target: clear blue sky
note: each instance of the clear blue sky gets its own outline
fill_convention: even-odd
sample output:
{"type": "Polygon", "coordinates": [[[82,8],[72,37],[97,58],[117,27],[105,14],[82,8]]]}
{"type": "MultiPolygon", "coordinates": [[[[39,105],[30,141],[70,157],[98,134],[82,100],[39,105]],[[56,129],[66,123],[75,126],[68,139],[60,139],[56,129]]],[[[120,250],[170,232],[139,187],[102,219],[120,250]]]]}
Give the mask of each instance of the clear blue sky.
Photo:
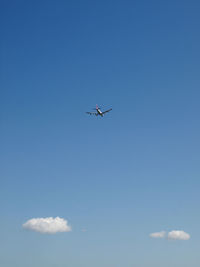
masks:
{"type": "Polygon", "coordinates": [[[200,2],[180,0],[158,1],[139,0],[133,1],[79,1],[53,1],[49,0],[21,1],[10,1],[2,0],[0,6],[0,173],[0,227],[0,265],[4,267],[124,267],[199,267],[200,215],[199,211],[200,201],[200,143],[199,139],[200,133],[200,75],[200,2]],[[57,216],[67,219],[72,228],[72,232],[52,235],[44,235],[23,230],[21,225],[30,218],[57,216]],[[163,230],[168,231],[176,229],[184,230],[191,235],[191,240],[170,242],[166,240],[157,240],[149,238],[150,233],[163,230]],[[84,111],[90,111],[97,103],[105,108],[113,107],[113,111],[102,118],[87,116],[84,111]]]}

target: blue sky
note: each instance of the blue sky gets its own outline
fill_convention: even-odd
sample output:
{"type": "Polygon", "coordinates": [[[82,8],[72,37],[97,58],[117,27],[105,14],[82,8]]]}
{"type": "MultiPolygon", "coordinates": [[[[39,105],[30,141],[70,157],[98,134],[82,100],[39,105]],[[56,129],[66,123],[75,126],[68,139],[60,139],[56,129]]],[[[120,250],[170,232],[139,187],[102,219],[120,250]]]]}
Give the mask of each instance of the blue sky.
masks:
{"type": "Polygon", "coordinates": [[[1,89],[0,106],[1,143],[0,158],[1,163],[0,172],[1,176],[0,199],[1,212],[0,217],[0,265],[7,267],[44,267],[48,266],[93,267],[119,267],[123,266],[156,267],[196,267],[200,265],[199,248],[200,231],[199,226],[200,219],[199,210],[200,201],[199,190],[200,185],[199,174],[200,146],[199,105],[200,19],[199,15],[200,5],[199,1],[82,1],[43,1],[1,1],[0,16],[0,85],[1,89]],[[72,227],[72,232],[47,235],[24,230],[21,225],[31,218],[57,217],[65,218],[72,227]],[[149,233],[164,231],[183,230],[191,235],[191,239],[186,241],[172,241],[150,238],[149,233]],[[90,111],[97,103],[104,109],[112,107],[113,111],[102,118],[87,116],[84,111],[90,111]]]}

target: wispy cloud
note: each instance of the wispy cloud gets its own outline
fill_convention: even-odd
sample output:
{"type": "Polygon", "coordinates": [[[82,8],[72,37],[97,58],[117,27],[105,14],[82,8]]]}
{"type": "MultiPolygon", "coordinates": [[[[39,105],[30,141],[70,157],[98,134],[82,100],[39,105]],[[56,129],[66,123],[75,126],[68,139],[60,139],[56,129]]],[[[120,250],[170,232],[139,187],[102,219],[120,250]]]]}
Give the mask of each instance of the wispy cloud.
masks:
{"type": "Polygon", "coordinates": [[[173,240],[188,240],[190,239],[190,235],[187,233],[181,230],[174,230],[168,233],[168,239],[173,240]]]}
{"type": "Polygon", "coordinates": [[[164,238],[166,236],[166,232],[164,231],[159,232],[151,233],[150,236],[152,238],[164,238]]]}
{"type": "Polygon", "coordinates": [[[67,232],[71,231],[71,226],[69,226],[67,220],[64,219],[59,217],[54,217],[56,218],[50,217],[46,217],[48,218],[33,218],[29,220],[22,225],[23,227],[23,228],[37,232],[47,234],[54,234],[58,232],[67,232]]]}
{"type": "Polygon", "coordinates": [[[152,233],[149,236],[152,238],[165,238],[169,240],[188,240],[190,239],[190,235],[187,233],[181,230],[173,230],[167,233],[164,231],[152,233]]]}

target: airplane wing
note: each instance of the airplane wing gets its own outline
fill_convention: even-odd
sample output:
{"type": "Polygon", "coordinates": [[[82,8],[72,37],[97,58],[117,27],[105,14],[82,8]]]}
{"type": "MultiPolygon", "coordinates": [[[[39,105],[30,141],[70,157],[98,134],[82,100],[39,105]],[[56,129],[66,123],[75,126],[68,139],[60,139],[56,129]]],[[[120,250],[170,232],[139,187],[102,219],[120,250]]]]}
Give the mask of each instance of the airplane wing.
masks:
{"type": "Polygon", "coordinates": [[[104,114],[112,110],[112,108],[103,112],[101,113],[104,114]]]}
{"type": "Polygon", "coordinates": [[[86,112],[86,114],[92,115],[96,115],[97,117],[98,113],[94,112],[86,112]]]}

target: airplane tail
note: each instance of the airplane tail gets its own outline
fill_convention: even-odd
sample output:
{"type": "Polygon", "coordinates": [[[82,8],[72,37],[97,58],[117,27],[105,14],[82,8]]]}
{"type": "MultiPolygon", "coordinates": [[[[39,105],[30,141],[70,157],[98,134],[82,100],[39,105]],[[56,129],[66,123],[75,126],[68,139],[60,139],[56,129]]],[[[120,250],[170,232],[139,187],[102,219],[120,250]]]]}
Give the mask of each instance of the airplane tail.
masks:
{"type": "Polygon", "coordinates": [[[96,103],[96,109],[98,109],[98,105],[96,103]]]}

